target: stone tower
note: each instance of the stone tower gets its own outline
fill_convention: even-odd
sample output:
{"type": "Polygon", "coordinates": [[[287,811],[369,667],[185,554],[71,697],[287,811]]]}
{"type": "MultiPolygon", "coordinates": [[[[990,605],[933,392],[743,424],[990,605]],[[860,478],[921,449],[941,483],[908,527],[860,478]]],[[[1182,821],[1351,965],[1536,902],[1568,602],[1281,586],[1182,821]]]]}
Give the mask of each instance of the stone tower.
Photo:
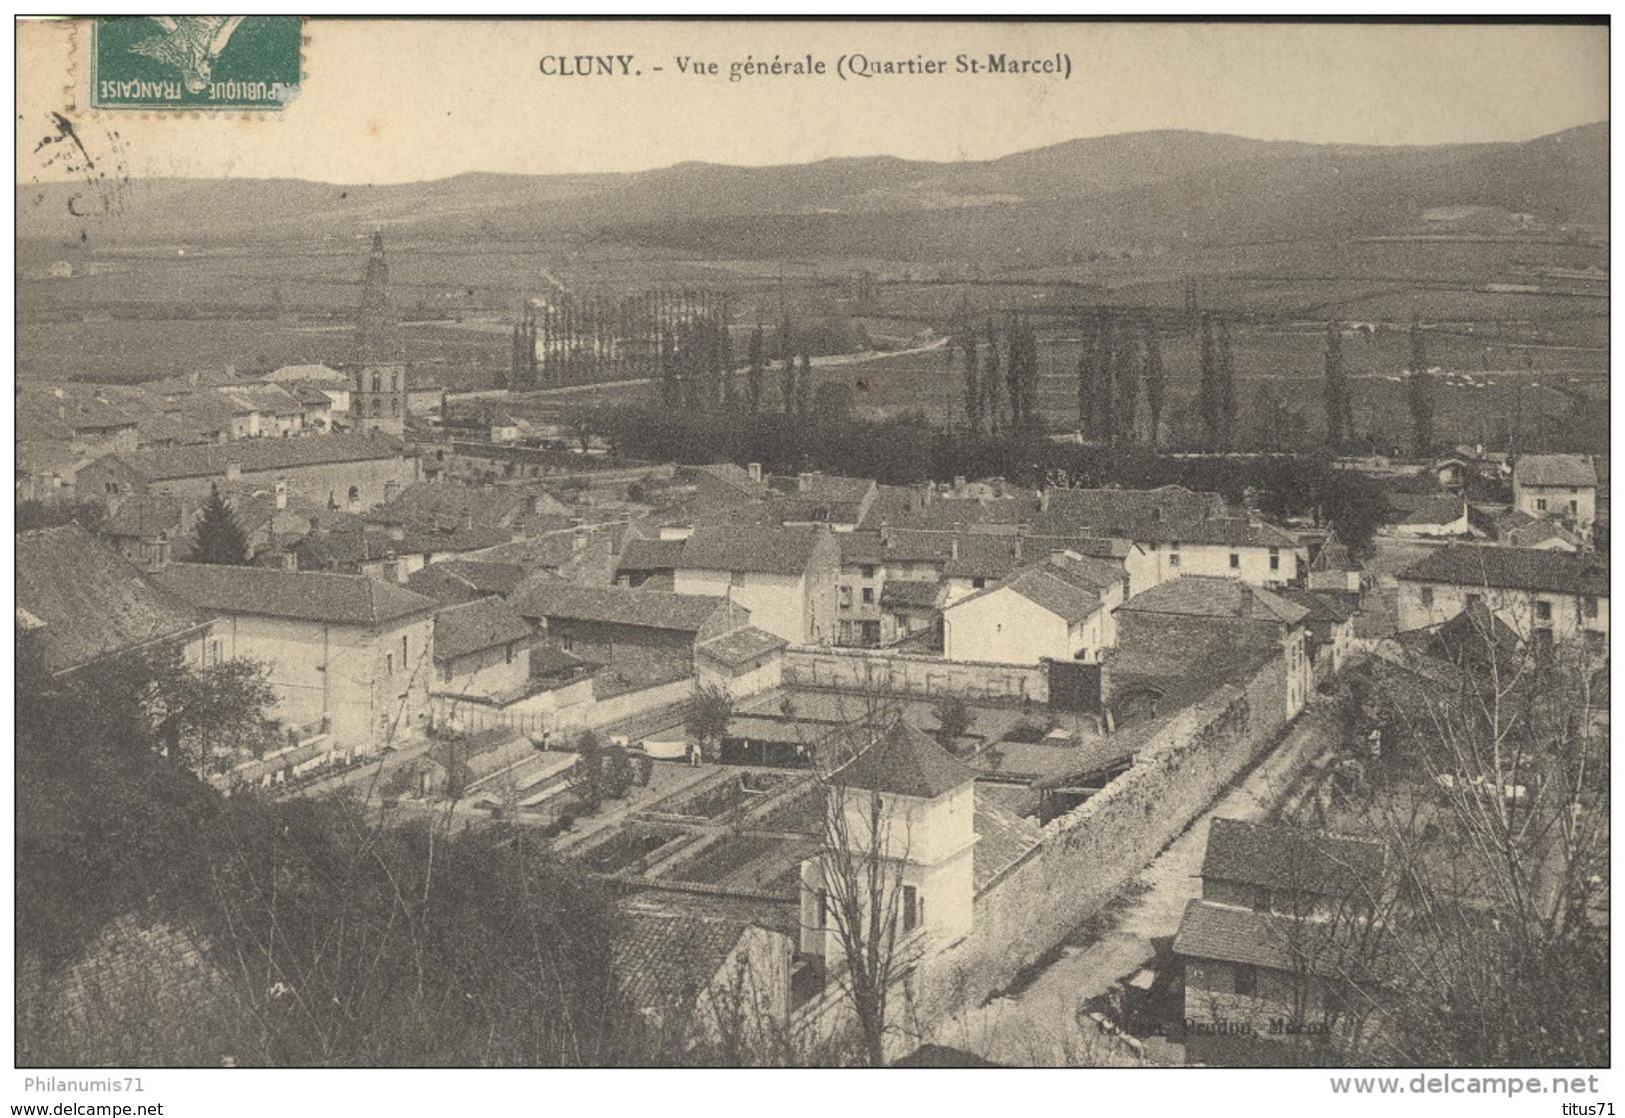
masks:
{"type": "Polygon", "coordinates": [[[388,270],[381,232],[375,232],[366,271],[357,327],[354,363],[355,379],[352,401],[352,428],[357,431],[380,431],[397,436],[403,434],[407,409],[407,379],[402,331],[388,294],[388,270]]]}
{"type": "Polygon", "coordinates": [[[875,891],[866,887],[873,858],[877,855],[886,867],[879,875],[883,903],[895,921],[899,945],[922,936],[927,954],[966,935],[972,928],[974,907],[975,773],[923,733],[899,719],[880,737],[825,781],[827,822],[823,852],[802,865],[802,951],[825,956],[826,965],[838,966],[843,952],[837,921],[829,907],[856,881],[866,910],[875,891]],[[833,857],[835,866],[820,864],[833,857]]]}

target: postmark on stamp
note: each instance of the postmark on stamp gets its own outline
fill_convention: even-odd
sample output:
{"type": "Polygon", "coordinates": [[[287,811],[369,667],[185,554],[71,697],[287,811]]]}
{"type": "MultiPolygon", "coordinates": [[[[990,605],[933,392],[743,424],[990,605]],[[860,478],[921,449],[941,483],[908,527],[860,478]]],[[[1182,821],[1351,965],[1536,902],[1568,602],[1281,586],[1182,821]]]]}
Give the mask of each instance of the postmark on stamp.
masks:
{"type": "Polygon", "coordinates": [[[94,21],[90,74],[90,104],[94,109],[278,111],[298,93],[301,71],[301,20],[295,16],[177,16],[99,18],[94,21]]]}

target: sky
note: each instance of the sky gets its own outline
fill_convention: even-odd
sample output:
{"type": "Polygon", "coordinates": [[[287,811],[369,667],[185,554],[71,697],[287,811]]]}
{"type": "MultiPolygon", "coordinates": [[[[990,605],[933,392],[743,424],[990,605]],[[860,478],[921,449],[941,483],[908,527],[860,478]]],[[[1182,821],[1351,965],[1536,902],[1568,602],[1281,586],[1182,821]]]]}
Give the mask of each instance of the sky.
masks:
{"type": "MultiPolygon", "coordinates": [[[[761,165],[874,154],[926,160],[986,159],[1084,136],[1172,128],[1316,142],[1411,144],[1521,140],[1608,118],[1608,35],[1603,27],[1505,27],[1466,25],[671,22],[327,21],[307,22],[303,89],[284,113],[238,117],[68,112],[87,145],[114,148],[125,172],[138,177],[293,177],[338,183],[410,182],[470,172],[568,173],[637,171],[689,160],[761,165]],[[957,56],[1051,58],[1068,55],[1071,77],[954,73],[957,56]],[[628,54],[641,76],[559,77],[541,73],[543,57],[628,54]],[[859,54],[873,60],[944,60],[947,73],[839,79],[837,60],[859,54]],[[730,62],[774,57],[823,59],[824,75],[728,78],[730,62]],[[680,57],[718,62],[718,77],[679,73],[680,57]]],[[[61,176],[33,150],[53,111],[83,97],[84,27],[63,22],[20,26],[17,43],[17,181],[61,176]]]]}

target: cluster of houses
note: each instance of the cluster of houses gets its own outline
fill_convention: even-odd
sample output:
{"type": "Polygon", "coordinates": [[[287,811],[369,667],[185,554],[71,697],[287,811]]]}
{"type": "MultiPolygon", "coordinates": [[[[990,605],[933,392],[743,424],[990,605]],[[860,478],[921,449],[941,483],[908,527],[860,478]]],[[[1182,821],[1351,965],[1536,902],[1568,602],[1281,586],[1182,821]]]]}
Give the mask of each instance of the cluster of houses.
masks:
{"type": "MultiPolygon", "coordinates": [[[[746,966],[757,998],[787,1015],[807,974],[822,974],[840,949],[815,848],[825,815],[879,796],[908,846],[883,853],[900,868],[902,935],[949,945],[970,933],[978,899],[1042,844],[1041,821],[1087,798],[1133,761],[1145,727],[1269,662],[1280,664],[1279,717],[1289,722],[1357,651],[1354,624],[1372,587],[1330,525],[1287,527],[1185,487],[1022,490],[998,479],[904,486],[812,473],[774,477],[756,464],[670,465],[461,484],[448,476],[443,451],[410,437],[419,407],[387,296],[382,241],[374,241],[352,369],[283,369],[258,381],[147,385],[140,408],[119,390],[19,389],[19,499],[71,493],[106,510],[93,532],[76,524],[18,533],[16,625],[40,641],[49,671],[67,676],[129,651],[171,648],[200,670],[239,657],[265,664],[285,747],[228,760],[210,777],[223,787],[268,786],[390,753],[423,758],[414,794],[427,795],[455,769],[474,781],[595,730],[662,757],[701,692],[724,694],[736,712],[714,756],[794,769],[813,767],[808,748],[848,720],[817,665],[931,701],[952,695],[987,703],[980,739],[952,754],[914,718],[899,717],[829,775],[809,816],[802,784],[725,785],[738,834],[721,835],[692,804],[660,808],[663,831],[605,840],[607,872],[698,882],[667,890],[642,879],[627,902],[631,930],[616,951],[633,987],[673,1020],[716,1018],[721,984],[746,966]],[[245,565],[197,563],[195,525],[218,496],[245,532],[245,565]],[[448,739],[492,730],[504,743],[480,759],[446,752],[448,739]],[[1050,712],[1037,745],[1022,739],[1035,699],[1050,712]]],[[[1608,569],[1594,548],[1598,479],[1592,462],[1572,455],[1524,455],[1511,464],[1512,505],[1478,508],[1450,489],[1400,500],[1389,534],[1427,550],[1397,576],[1397,631],[1428,631],[1481,608],[1535,647],[1573,640],[1606,657],[1608,569]]],[[[1269,1002],[1304,965],[1258,931],[1269,912],[1347,898],[1371,849],[1311,846],[1270,828],[1214,824],[1200,897],[1186,911],[1174,949],[1187,960],[1187,1002],[1269,1002]],[[1287,850],[1321,872],[1284,886],[1277,870],[1287,850]]],[[[1482,460],[1436,463],[1447,488],[1482,460]]]]}

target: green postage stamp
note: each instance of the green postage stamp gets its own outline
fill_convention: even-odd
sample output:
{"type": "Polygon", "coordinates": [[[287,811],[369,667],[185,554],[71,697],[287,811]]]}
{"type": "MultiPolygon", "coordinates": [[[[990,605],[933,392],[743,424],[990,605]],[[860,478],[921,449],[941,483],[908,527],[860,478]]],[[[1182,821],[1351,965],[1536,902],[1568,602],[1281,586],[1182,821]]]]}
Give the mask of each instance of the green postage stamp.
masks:
{"type": "Polygon", "coordinates": [[[298,16],[177,16],[96,18],[93,25],[90,76],[90,106],[97,109],[279,111],[298,93],[301,71],[301,22],[298,16]]]}

